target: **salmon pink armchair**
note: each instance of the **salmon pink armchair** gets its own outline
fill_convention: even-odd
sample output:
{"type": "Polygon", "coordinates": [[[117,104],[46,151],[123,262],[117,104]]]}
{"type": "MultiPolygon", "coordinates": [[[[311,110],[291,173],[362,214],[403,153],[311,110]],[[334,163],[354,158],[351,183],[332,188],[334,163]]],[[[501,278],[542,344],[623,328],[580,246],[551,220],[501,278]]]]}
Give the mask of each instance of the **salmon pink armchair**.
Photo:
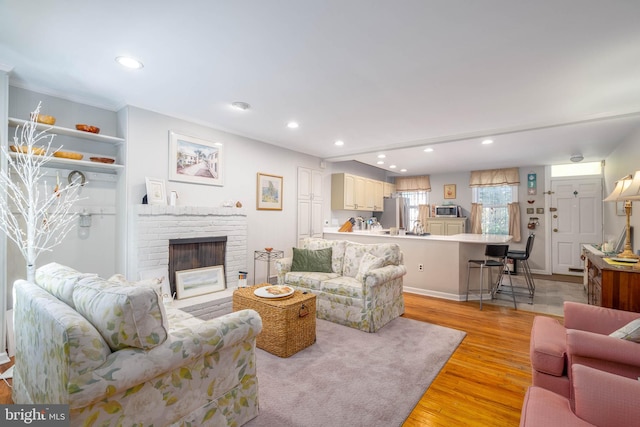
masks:
{"type": "Polygon", "coordinates": [[[631,378],[636,379],[640,376],[640,344],[608,335],[636,319],[640,319],[640,313],[630,312],[571,302],[564,302],[564,326],[556,319],[536,315],[531,332],[530,353],[533,385],[545,388],[566,397],[570,397],[571,365],[579,364],[631,378]]]}

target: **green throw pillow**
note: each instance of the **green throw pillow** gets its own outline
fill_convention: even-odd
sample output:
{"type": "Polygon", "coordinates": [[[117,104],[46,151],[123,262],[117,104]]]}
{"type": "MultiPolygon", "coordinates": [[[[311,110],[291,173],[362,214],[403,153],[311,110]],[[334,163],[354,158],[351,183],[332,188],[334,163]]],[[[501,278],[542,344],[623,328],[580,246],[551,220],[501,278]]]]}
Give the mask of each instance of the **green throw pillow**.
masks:
{"type": "Polygon", "coordinates": [[[332,248],[330,247],[325,249],[313,250],[293,248],[293,255],[291,271],[308,272],[321,272],[332,273],[332,248]]]}

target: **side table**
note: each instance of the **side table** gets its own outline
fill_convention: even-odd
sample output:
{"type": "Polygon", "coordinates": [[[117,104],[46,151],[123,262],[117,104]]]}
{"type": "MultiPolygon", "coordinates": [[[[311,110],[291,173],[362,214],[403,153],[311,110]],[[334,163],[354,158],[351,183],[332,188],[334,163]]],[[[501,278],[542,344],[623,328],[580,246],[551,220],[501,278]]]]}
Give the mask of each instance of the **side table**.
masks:
{"type": "Polygon", "coordinates": [[[258,297],[253,293],[256,289],[270,284],[264,283],[252,287],[236,289],[233,293],[233,312],[245,309],[252,309],[258,312],[262,318],[263,328],[256,340],[256,346],[279,357],[288,357],[307,347],[311,346],[316,340],[316,295],[296,290],[292,296],[282,299],[273,299],[258,297]]]}
{"type": "Polygon", "coordinates": [[[273,250],[269,251],[263,250],[256,250],[254,253],[254,265],[253,284],[256,285],[256,261],[267,261],[267,273],[266,282],[270,282],[270,271],[271,261],[275,259],[280,259],[284,257],[284,251],[280,250],[273,250]]]}

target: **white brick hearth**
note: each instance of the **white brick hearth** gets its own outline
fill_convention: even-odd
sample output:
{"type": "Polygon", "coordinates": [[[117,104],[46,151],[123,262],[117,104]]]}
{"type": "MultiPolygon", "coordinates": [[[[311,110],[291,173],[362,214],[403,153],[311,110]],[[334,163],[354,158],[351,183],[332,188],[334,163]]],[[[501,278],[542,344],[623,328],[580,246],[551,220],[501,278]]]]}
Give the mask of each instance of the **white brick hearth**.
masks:
{"type": "Polygon", "coordinates": [[[217,236],[227,236],[225,263],[226,263],[226,290],[196,297],[175,301],[173,305],[200,317],[208,318],[231,312],[231,297],[233,289],[237,287],[239,271],[247,271],[247,214],[242,208],[136,205],[132,225],[132,239],[130,243],[129,274],[133,280],[137,279],[140,271],[164,268],[168,269],[169,255],[169,240],[217,236]]]}

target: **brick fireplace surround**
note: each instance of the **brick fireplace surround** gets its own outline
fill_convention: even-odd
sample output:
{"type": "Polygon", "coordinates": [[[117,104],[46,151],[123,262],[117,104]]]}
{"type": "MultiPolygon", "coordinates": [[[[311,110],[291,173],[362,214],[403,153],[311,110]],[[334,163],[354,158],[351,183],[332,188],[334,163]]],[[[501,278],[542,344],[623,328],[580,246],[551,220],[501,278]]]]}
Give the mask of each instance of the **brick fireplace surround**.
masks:
{"type": "Polygon", "coordinates": [[[132,238],[130,242],[130,252],[129,273],[132,280],[138,278],[141,271],[163,268],[168,268],[169,256],[169,239],[175,239],[226,236],[227,240],[225,268],[226,290],[218,292],[174,301],[174,306],[203,318],[212,318],[231,312],[231,298],[233,290],[237,287],[239,271],[247,271],[247,214],[242,208],[220,207],[205,207],[136,205],[132,225],[132,238]]]}

